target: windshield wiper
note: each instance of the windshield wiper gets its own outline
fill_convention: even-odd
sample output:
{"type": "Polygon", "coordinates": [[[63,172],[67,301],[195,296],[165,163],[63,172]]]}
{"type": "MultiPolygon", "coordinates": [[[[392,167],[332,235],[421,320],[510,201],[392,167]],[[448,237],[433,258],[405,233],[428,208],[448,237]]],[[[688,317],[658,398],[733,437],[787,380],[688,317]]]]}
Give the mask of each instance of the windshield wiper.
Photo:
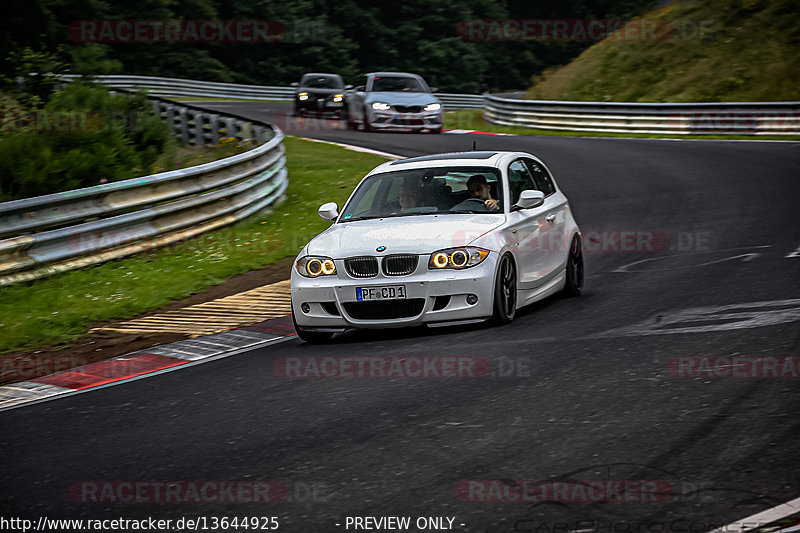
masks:
{"type": "Polygon", "coordinates": [[[448,212],[436,211],[431,211],[429,212],[416,212],[406,213],[400,212],[374,216],[361,216],[353,217],[346,219],[342,218],[341,222],[347,222],[364,220],[386,218],[392,218],[412,216],[431,215],[437,215],[448,212]]]}
{"type": "Polygon", "coordinates": [[[428,212],[412,212],[406,213],[402,212],[385,215],[378,218],[393,218],[398,217],[417,216],[434,215],[438,215],[442,213],[441,211],[430,211],[428,212]]]}
{"type": "Polygon", "coordinates": [[[340,221],[343,222],[350,222],[354,221],[367,220],[376,218],[380,218],[381,217],[371,216],[355,216],[353,217],[348,218],[344,218],[340,221]]]}

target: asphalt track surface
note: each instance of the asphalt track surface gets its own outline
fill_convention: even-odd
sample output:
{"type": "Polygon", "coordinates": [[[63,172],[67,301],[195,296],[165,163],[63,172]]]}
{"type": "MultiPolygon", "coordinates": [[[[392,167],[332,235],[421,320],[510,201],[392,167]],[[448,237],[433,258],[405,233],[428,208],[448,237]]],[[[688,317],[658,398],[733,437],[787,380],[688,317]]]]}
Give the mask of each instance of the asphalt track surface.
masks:
{"type": "MultiPolygon", "coordinates": [[[[476,139],[481,150],[525,150],[541,156],[555,174],[584,232],[596,231],[601,250],[586,253],[587,280],[583,296],[576,299],[552,298],[527,308],[507,327],[396,331],[350,335],[329,346],[305,345],[297,339],[154,377],[0,413],[0,513],[5,516],[86,518],[214,516],[278,516],[283,531],[345,531],[346,516],[449,516],[456,531],[705,531],[800,496],[800,464],[798,457],[800,382],[796,379],[746,379],[673,378],[668,371],[669,358],[680,356],[800,356],[800,269],[799,208],[800,143],[763,143],[368,133],[309,127],[294,121],[286,133],[339,141],[405,155],[467,149],[476,139]],[[69,500],[70,485],[84,481],[246,480],[280,481],[287,487],[288,499],[276,504],[79,504],[69,500]],[[471,379],[287,379],[276,376],[272,364],[282,356],[480,356],[492,360],[493,375],[471,379]],[[551,503],[462,501],[456,489],[464,480],[524,480],[665,480],[672,488],[655,502],[588,503],[562,497],[551,503]],[[663,232],[669,245],[658,251],[614,251],[601,237],[621,230],[663,232]]],[[[262,119],[283,113],[284,104],[218,103],[206,105],[262,119]]]]}

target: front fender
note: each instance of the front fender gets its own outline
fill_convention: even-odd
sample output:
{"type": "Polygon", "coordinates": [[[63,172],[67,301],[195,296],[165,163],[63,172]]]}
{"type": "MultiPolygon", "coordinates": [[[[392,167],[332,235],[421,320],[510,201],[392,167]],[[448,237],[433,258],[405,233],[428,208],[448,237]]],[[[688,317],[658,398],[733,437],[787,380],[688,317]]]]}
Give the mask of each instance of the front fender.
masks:
{"type": "Polygon", "coordinates": [[[494,230],[486,233],[474,239],[468,243],[468,246],[473,246],[483,248],[501,255],[507,251],[513,251],[517,244],[516,235],[509,230],[494,230]]]}

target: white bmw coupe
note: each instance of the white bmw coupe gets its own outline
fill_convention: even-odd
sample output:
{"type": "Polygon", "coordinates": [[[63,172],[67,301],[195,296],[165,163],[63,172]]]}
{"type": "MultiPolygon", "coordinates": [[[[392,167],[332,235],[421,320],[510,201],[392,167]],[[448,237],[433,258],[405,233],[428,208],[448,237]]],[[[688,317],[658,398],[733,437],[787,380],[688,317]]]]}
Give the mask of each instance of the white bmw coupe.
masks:
{"type": "Polygon", "coordinates": [[[328,342],[335,333],[354,328],[455,325],[490,320],[501,325],[512,321],[518,308],[561,291],[573,297],[581,293],[584,275],[581,234],[567,200],[543,162],[529,153],[473,151],[424,156],[383,163],[362,179],[340,212],[336,203],[326,203],[318,209],[321,217],[335,222],[306,245],[297,258],[291,273],[292,314],[298,336],[306,342],[328,342]]]}

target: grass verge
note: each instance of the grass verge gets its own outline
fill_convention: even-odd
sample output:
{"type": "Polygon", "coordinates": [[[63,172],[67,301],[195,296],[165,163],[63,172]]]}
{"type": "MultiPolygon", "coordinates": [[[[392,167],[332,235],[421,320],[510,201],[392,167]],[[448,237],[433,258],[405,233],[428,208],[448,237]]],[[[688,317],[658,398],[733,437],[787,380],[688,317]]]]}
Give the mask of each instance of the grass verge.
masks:
{"type": "Polygon", "coordinates": [[[795,141],[800,140],[800,135],[785,136],[767,135],[684,135],[593,132],[546,130],[513,126],[506,126],[489,123],[484,120],[480,109],[468,109],[445,113],[444,129],[458,129],[475,130],[493,133],[503,133],[517,135],[584,137],[624,138],[683,139],[726,140],[776,140],[795,141]]]}
{"type": "Polygon", "coordinates": [[[220,138],[220,144],[214,146],[180,145],[175,139],[171,139],[164,151],[156,160],[150,168],[144,171],[140,168],[133,169],[146,175],[195,166],[233,156],[254,148],[250,141],[239,141],[231,137],[220,138]]]}
{"type": "Polygon", "coordinates": [[[697,0],[661,5],[640,18],[636,18],[616,33],[586,49],[580,56],[564,67],[553,69],[534,79],[535,84],[525,96],[532,99],[649,102],[677,102],[796,101],[800,96],[800,56],[797,52],[800,16],[796,0],[697,0]]]}
{"type": "Polygon", "coordinates": [[[29,283],[0,288],[0,353],[75,339],[85,333],[90,324],[106,320],[130,318],[217,284],[234,275],[258,269],[279,259],[296,254],[309,239],[330,225],[316,214],[317,208],[326,201],[344,202],[356,183],[370,170],[386,159],[374,155],[346,150],[340,147],[286,137],[285,143],[290,181],[286,201],[271,212],[255,216],[234,226],[209,233],[163,249],[29,283]]]}

